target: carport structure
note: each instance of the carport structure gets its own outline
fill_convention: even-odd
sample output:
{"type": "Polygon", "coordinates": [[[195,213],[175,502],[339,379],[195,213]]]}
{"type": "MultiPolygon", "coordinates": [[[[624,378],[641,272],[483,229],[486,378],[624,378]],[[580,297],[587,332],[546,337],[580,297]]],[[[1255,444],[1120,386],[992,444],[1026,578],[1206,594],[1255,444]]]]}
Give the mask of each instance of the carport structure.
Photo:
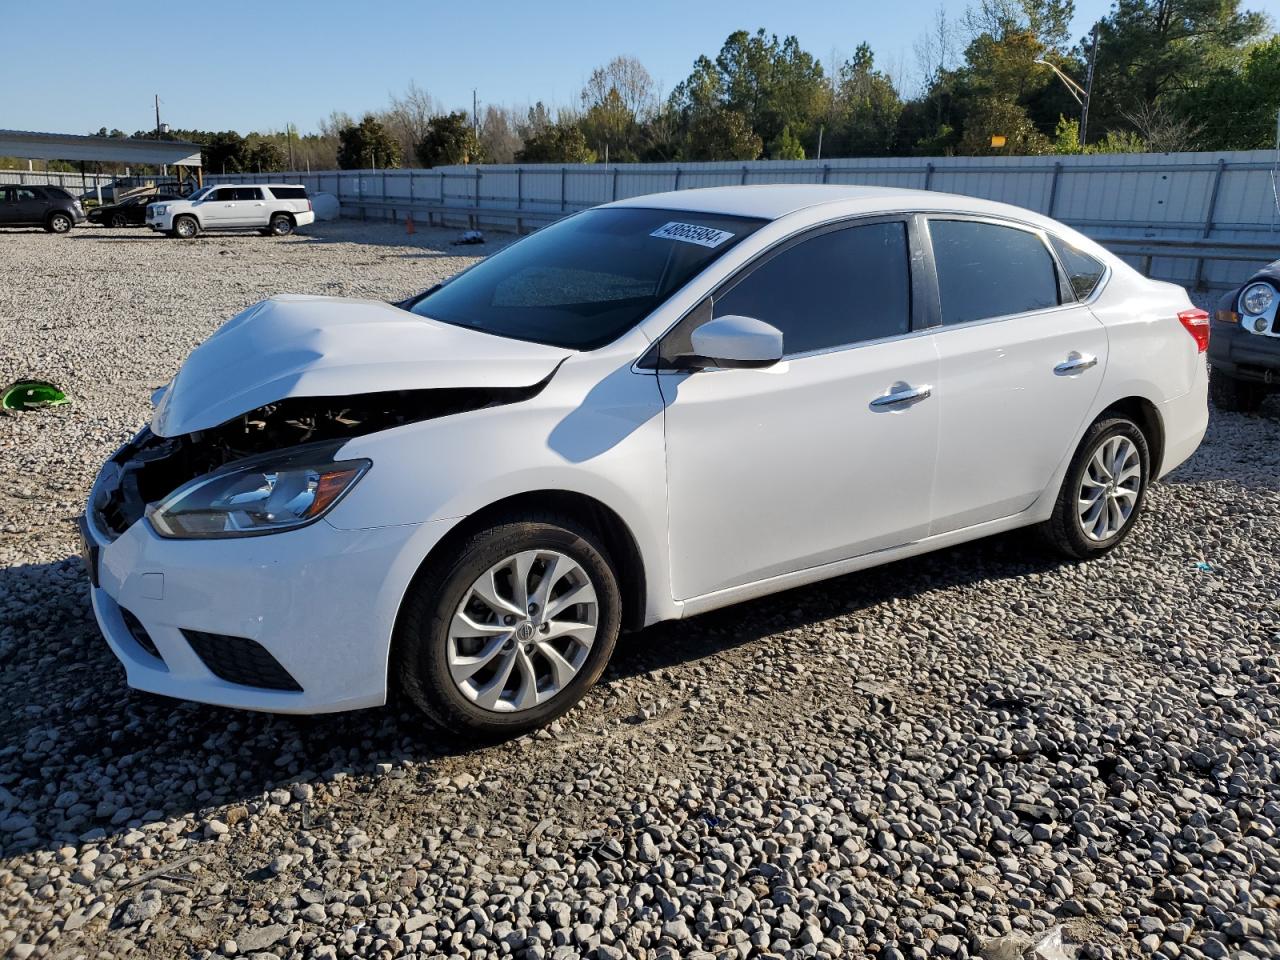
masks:
{"type": "Polygon", "coordinates": [[[0,155],[25,159],[58,160],[78,163],[83,176],[86,164],[107,162],[134,165],[172,166],[176,168],[180,179],[190,176],[202,186],[201,145],[182,141],[103,137],[11,130],[0,130],[0,155]]]}

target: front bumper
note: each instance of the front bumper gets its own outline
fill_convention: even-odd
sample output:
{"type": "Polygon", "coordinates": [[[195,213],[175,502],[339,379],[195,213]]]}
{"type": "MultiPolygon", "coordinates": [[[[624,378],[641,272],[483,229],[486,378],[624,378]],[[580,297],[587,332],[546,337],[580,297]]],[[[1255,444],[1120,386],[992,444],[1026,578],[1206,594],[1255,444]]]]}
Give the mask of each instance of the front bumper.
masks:
{"type": "Polygon", "coordinates": [[[1223,323],[1215,319],[1212,323],[1208,354],[1211,365],[1226,374],[1239,379],[1266,383],[1280,386],[1280,337],[1252,333],[1242,328],[1239,323],[1223,323]]]}
{"type": "Polygon", "coordinates": [[[377,706],[385,702],[391,638],[402,597],[424,556],[453,524],[450,520],[343,532],[323,520],[298,530],[264,536],[221,540],[165,540],[141,519],[112,541],[89,519],[82,528],[89,552],[95,552],[97,583],[90,588],[95,615],[109,646],[124,666],[130,687],[162,695],[231,707],[283,713],[310,714],[377,706]],[[247,676],[234,662],[246,648],[264,652],[294,681],[290,689],[270,689],[226,678],[247,676]]]}

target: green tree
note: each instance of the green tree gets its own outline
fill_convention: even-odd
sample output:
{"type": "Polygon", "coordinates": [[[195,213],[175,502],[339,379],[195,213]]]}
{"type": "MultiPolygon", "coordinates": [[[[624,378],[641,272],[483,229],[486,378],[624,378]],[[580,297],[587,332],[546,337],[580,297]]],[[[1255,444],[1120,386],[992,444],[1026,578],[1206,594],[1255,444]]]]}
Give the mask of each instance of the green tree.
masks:
{"type": "Polygon", "coordinates": [[[891,79],[884,73],[875,69],[874,56],[869,46],[864,43],[858,46],[852,58],[841,65],[832,113],[832,122],[826,133],[826,153],[835,156],[886,156],[893,152],[896,144],[898,123],[903,111],[903,103],[891,79]]]}
{"type": "Polygon", "coordinates": [[[366,114],[359,124],[349,124],[338,131],[339,144],[336,161],[341,169],[357,169],[399,167],[401,160],[399,145],[382,124],[371,114],[366,114]]]}
{"type": "Polygon", "coordinates": [[[524,145],[516,154],[516,161],[522,163],[590,163],[595,161],[596,155],[589,147],[581,129],[571,120],[567,118],[549,124],[525,140],[524,145]]]}
{"type": "MultiPolygon", "coordinates": [[[[1098,23],[1099,38],[1091,116],[1104,129],[1132,129],[1131,115],[1169,100],[1172,108],[1204,79],[1217,75],[1239,58],[1241,46],[1263,35],[1268,23],[1262,14],[1241,10],[1241,0],[1116,0],[1113,12],[1098,23]]],[[[1228,113],[1235,116],[1242,103],[1228,113]]]]}
{"type": "Polygon", "coordinates": [[[760,156],[763,146],[760,136],[752,130],[747,118],[741,114],[723,107],[717,107],[697,112],[689,125],[683,154],[684,158],[695,161],[732,160],[754,160],[760,156]]]}
{"type": "Polygon", "coordinates": [[[426,133],[416,146],[415,153],[420,163],[426,167],[483,162],[480,144],[471,120],[465,112],[457,111],[432,117],[428,123],[426,133]]]}
{"type": "Polygon", "coordinates": [[[1200,139],[1204,149],[1254,149],[1270,147],[1275,143],[1277,112],[1280,108],[1280,35],[1247,47],[1243,54],[1212,74],[1197,88],[1186,95],[1182,102],[1183,109],[1201,124],[1200,139]]]}
{"type": "Polygon", "coordinates": [[[726,40],[714,62],[704,56],[696,60],[691,75],[673,91],[672,104],[681,114],[686,130],[691,133],[696,119],[704,127],[720,127],[723,133],[732,122],[713,112],[721,108],[741,117],[762,142],[775,143],[787,127],[805,143],[816,142],[817,124],[827,115],[830,105],[830,89],[820,63],[802,47],[793,35],[781,40],[761,29],[752,34],[744,30],[735,31],[726,40]]]}
{"type": "Polygon", "coordinates": [[[1036,155],[1050,153],[1053,145],[1050,140],[1035,127],[1023,108],[1013,101],[985,95],[972,103],[965,118],[965,129],[958,146],[960,153],[967,155],[1036,155]],[[1005,145],[998,147],[992,145],[992,137],[1005,137],[1005,145]]]}
{"type": "Polygon", "coordinates": [[[588,144],[594,147],[598,155],[603,156],[607,148],[610,159],[634,161],[642,147],[642,127],[654,111],[653,81],[647,70],[636,59],[629,57],[616,57],[607,64],[592,71],[580,97],[584,112],[579,123],[588,144]]]}
{"type": "Polygon", "coordinates": [[[234,130],[207,134],[202,146],[202,162],[205,169],[213,173],[234,173],[245,172],[248,168],[247,148],[244,138],[234,130]]]}
{"type": "Polygon", "coordinates": [[[778,138],[771,144],[768,152],[771,159],[780,160],[804,160],[806,155],[801,141],[793,135],[789,127],[784,127],[778,138]]]}
{"type": "Polygon", "coordinates": [[[246,141],[245,158],[245,166],[249,172],[271,172],[284,170],[287,165],[287,157],[284,146],[274,138],[260,135],[255,135],[246,141]]]}

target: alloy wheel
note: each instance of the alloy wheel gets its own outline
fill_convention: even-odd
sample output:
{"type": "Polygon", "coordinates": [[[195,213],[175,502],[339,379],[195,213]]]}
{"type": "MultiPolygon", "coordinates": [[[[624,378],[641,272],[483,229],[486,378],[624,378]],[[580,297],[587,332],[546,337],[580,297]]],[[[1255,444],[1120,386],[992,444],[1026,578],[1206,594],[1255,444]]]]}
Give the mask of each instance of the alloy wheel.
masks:
{"type": "Polygon", "coordinates": [[[1086,464],[1078,493],[1078,512],[1081,528],[1089,539],[1099,542],[1109,540],[1123,529],[1133,515],[1142,487],[1142,461],[1137,447],[1130,438],[1122,435],[1110,436],[1098,446],[1086,464]]]}
{"type": "Polygon", "coordinates": [[[600,610],[595,588],[583,567],[571,557],[553,550],[526,550],[505,559],[486,570],[465,593],[449,625],[446,654],[450,676],[462,694],[479,707],[497,712],[521,712],[547,702],[566,688],[581,671],[595,641],[600,610]]]}

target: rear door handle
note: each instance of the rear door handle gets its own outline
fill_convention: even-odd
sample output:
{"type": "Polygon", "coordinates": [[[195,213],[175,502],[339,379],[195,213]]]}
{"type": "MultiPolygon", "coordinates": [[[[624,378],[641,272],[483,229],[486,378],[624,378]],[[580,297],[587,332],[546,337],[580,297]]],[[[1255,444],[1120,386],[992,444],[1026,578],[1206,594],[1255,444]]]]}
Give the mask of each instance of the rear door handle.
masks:
{"type": "Polygon", "coordinates": [[[1098,361],[1096,356],[1072,352],[1068,359],[1054,366],[1054,374],[1061,376],[1068,376],[1080,373],[1096,365],[1098,361]]]}
{"type": "Polygon", "coordinates": [[[932,393],[932,385],[923,385],[919,387],[912,387],[906,384],[895,384],[894,388],[889,393],[879,396],[872,400],[870,405],[874,409],[892,409],[908,406],[930,397],[932,393]]]}

